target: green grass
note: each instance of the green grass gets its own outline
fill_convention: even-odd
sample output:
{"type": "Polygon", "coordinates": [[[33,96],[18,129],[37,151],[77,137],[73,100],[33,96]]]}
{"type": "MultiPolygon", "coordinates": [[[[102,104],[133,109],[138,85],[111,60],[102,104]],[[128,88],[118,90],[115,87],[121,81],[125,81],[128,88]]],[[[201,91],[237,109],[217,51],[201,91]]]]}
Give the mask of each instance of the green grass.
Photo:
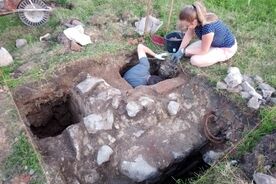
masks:
{"type": "Polygon", "coordinates": [[[6,178],[10,178],[15,176],[19,174],[23,174],[27,173],[27,174],[32,170],[34,171],[34,175],[33,175],[30,183],[33,184],[44,184],[45,182],[45,178],[39,162],[37,153],[36,153],[31,145],[28,141],[27,137],[23,134],[21,134],[17,139],[12,148],[12,152],[8,157],[4,163],[2,167],[3,167],[4,173],[6,178]]]}
{"type": "Polygon", "coordinates": [[[203,175],[198,175],[195,179],[191,179],[187,181],[184,181],[180,179],[176,180],[176,184],[243,184],[241,183],[245,184],[246,180],[245,180],[243,175],[241,175],[241,170],[240,172],[239,168],[232,166],[228,163],[224,162],[222,162],[220,163],[211,169],[207,170],[205,174],[203,175]]]}

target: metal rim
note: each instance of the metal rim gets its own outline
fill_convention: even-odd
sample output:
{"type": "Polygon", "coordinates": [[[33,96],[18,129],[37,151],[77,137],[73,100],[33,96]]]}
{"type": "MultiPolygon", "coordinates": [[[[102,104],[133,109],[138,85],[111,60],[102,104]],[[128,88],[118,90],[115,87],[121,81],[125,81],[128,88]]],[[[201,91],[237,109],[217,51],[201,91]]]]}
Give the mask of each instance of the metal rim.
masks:
{"type": "MultiPolygon", "coordinates": [[[[20,12],[18,13],[19,17],[24,24],[28,26],[38,26],[44,24],[48,21],[50,14],[49,12],[43,11],[36,11],[32,12],[20,12]]],[[[47,6],[43,1],[39,0],[24,0],[20,2],[18,6],[18,9],[47,9],[47,6]]]]}

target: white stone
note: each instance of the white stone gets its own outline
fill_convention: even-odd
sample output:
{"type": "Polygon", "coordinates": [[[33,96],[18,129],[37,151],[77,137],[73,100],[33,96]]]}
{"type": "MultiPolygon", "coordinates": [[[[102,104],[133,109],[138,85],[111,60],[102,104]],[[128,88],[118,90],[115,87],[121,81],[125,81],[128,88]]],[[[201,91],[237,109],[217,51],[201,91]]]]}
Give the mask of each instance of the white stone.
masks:
{"type": "Polygon", "coordinates": [[[126,107],[127,112],[129,117],[135,117],[142,109],[142,107],[140,105],[133,101],[132,101],[128,102],[128,103],[126,107]]]}
{"type": "Polygon", "coordinates": [[[108,110],[106,114],[106,117],[101,116],[103,115],[97,114],[91,114],[83,118],[84,123],[86,128],[89,133],[95,133],[101,130],[111,130],[113,125],[114,120],[114,116],[112,111],[108,110]]]}
{"type": "Polygon", "coordinates": [[[100,79],[95,77],[89,77],[83,81],[76,86],[76,87],[82,94],[86,94],[87,93],[97,86],[99,84],[106,81],[102,80],[104,79],[100,79]]]}
{"type": "Polygon", "coordinates": [[[138,138],[146,131],[142,130],[140,130],[134,133],[133,134],[133,135],[138,138]]]}
{"type": "Polygon", "coordinates": [[[98,94],[97,97],[97,99],[106,101],[111,99],[115,97],[115,96],[119,96],[121,95],[121,91],[115,88],[111,88],[107,90],[98,94]]]}
{"type": "Polygon", "coordinates": [[[154,103],[154,100],[146,96],[143,96],[139,98],[139,100],[140,104],[144,107],[146,107],[154,103]]]}
{"type": "Polygon", "coordinates": [[[256,91],[247,81],[244,81],[241,85],[243,89],[243,91],[247,92],[248,93],[252,96],[254,96],[258,98],[258,99],[262,99],[262,95],[261,95],[258,93],[256,91]]]}
{"type": "Polygon", "coordinates": [[[107,145],[103,145],[99,150],[97,156],[97,164],[100,165],[101,165],[106,162],[110,160],[110,156],[114,153],[113,152],[112,148],[107,145]]]}
{"type": "Polygon", "coordinates": [[[16,47],[18,48],[25,47],[23,46],[27,45],[27,40],[25,39],[17,39],[16,42],[16,47]]]}
{"type": "Polygon", "coordinates": [[[257,184],[276,184],[276,179],[273,177],[272,176],[261,173],[255,173],[253,176],[253,178],[256,183],[257,184]]]}
{"type": "Polygon", "coordinates": [[[13,63],[13,59],[9,52],[4,48],[2,46],[0,49],[0,67],[8,66],[9,65],[13,63]]]}
{"type": "Polygon", "coordinates": [[[208,165],[212,165],[213,164],[222,156],[223,156],[223,153],[221,152],[216,152],[212,150],[207,152],[203,155],[203,158],[204,162],[208,164],[208,165]]]}
{"type": "Polygon", "coordinates": [[[170,101],[167,108],[170,115],[173,116],[177,114],[180,108],[180,104],[179,103],[174,101],[170,101]]]}
{"type": "Polygon", "coordinates": [[[222,89],[227,89],[227,84],[224,82],[219,82],[221,81],[217,82],[216,88],[221,90],[222,89]]]}
{"type": "Polygon", "coordinates": [[[118,108],[120,104],[120,97],[116,96],[115,96],[112,101],[112,106],[114,109],[118,109],[118,108]]]}
{"type": "Polygon", "coordinates": [[[178,99],[178,94],[174,93],[169,94],[168,96],[170,100],[177,101],[178,99]]]}
{"type": "Polygon", "coordinates": [[[228,70],[228,74],[224,80],[229,88],[234,88],[242,83],[243,79],[243,78],[240,72],[239,68],[235,67],[230,67],[228,70]]]}
{"type": "Polygon", "coordinates": [[[258,85],[260,86],[259,87],[262,91],[264,99],[265,98],[270,98],[275,91],[276,91],[275,88],[274,88],[271,86],[267,84],[263,83],[262,83],[258,85]]]}
{"type": "Polygon", "coordinates": [[[110,135],[108,135],[108,139],[110,142],[112,144],[116,142],[116,139],[110,135]]]}
{"type": "Polygon", "coordinates": [[[154,167],[150,165],[143,159],[142,155],[139,155],[135,160],[134,162],[124,161],[121,164],[121,172],[133,180],[137,182],[141,182],[157,174],[157,169],[154,167]]]}
{"type": "Polygon", "coordinates": [[[247,106],[250,108],[252,108],[256,110],[259,109],[260,106],[262,102],[260,101],[259,100],[257,97],[253,96],[248,102],[247,106]]]}

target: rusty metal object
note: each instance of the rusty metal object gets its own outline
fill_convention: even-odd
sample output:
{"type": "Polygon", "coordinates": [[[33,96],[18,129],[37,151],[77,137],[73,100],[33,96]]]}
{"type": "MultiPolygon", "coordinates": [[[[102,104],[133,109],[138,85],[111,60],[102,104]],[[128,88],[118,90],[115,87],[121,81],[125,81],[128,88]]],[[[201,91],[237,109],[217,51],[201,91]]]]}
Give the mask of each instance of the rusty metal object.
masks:
{"type": "Polygon", "coordinates": [[[215,120],[216,116],[214,114],[210,113],[208,115],[207,113],[204,123],[204,133],[208,140],[216,144],[220,144],[224,142],[225,139],[222,137],[217,137],[212,134],[209,128],[209,124],[213,121],[211,121],[211,118],[214,118],[215,120]]]}

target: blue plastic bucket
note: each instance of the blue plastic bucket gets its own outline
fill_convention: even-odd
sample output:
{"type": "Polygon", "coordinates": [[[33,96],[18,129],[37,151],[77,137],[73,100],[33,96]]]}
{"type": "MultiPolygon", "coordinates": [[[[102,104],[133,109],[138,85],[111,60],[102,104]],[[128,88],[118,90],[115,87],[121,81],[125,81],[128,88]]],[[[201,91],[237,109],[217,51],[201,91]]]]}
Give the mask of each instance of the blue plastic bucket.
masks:
{"type": "Polygon", "coordinates": [[[173,53],[177,52],[181,44],[184,34],[181,32],[176,31],[172,32],[166,35],[164,39],[165,39],[165,48],[169,53],[173,53]]]}

